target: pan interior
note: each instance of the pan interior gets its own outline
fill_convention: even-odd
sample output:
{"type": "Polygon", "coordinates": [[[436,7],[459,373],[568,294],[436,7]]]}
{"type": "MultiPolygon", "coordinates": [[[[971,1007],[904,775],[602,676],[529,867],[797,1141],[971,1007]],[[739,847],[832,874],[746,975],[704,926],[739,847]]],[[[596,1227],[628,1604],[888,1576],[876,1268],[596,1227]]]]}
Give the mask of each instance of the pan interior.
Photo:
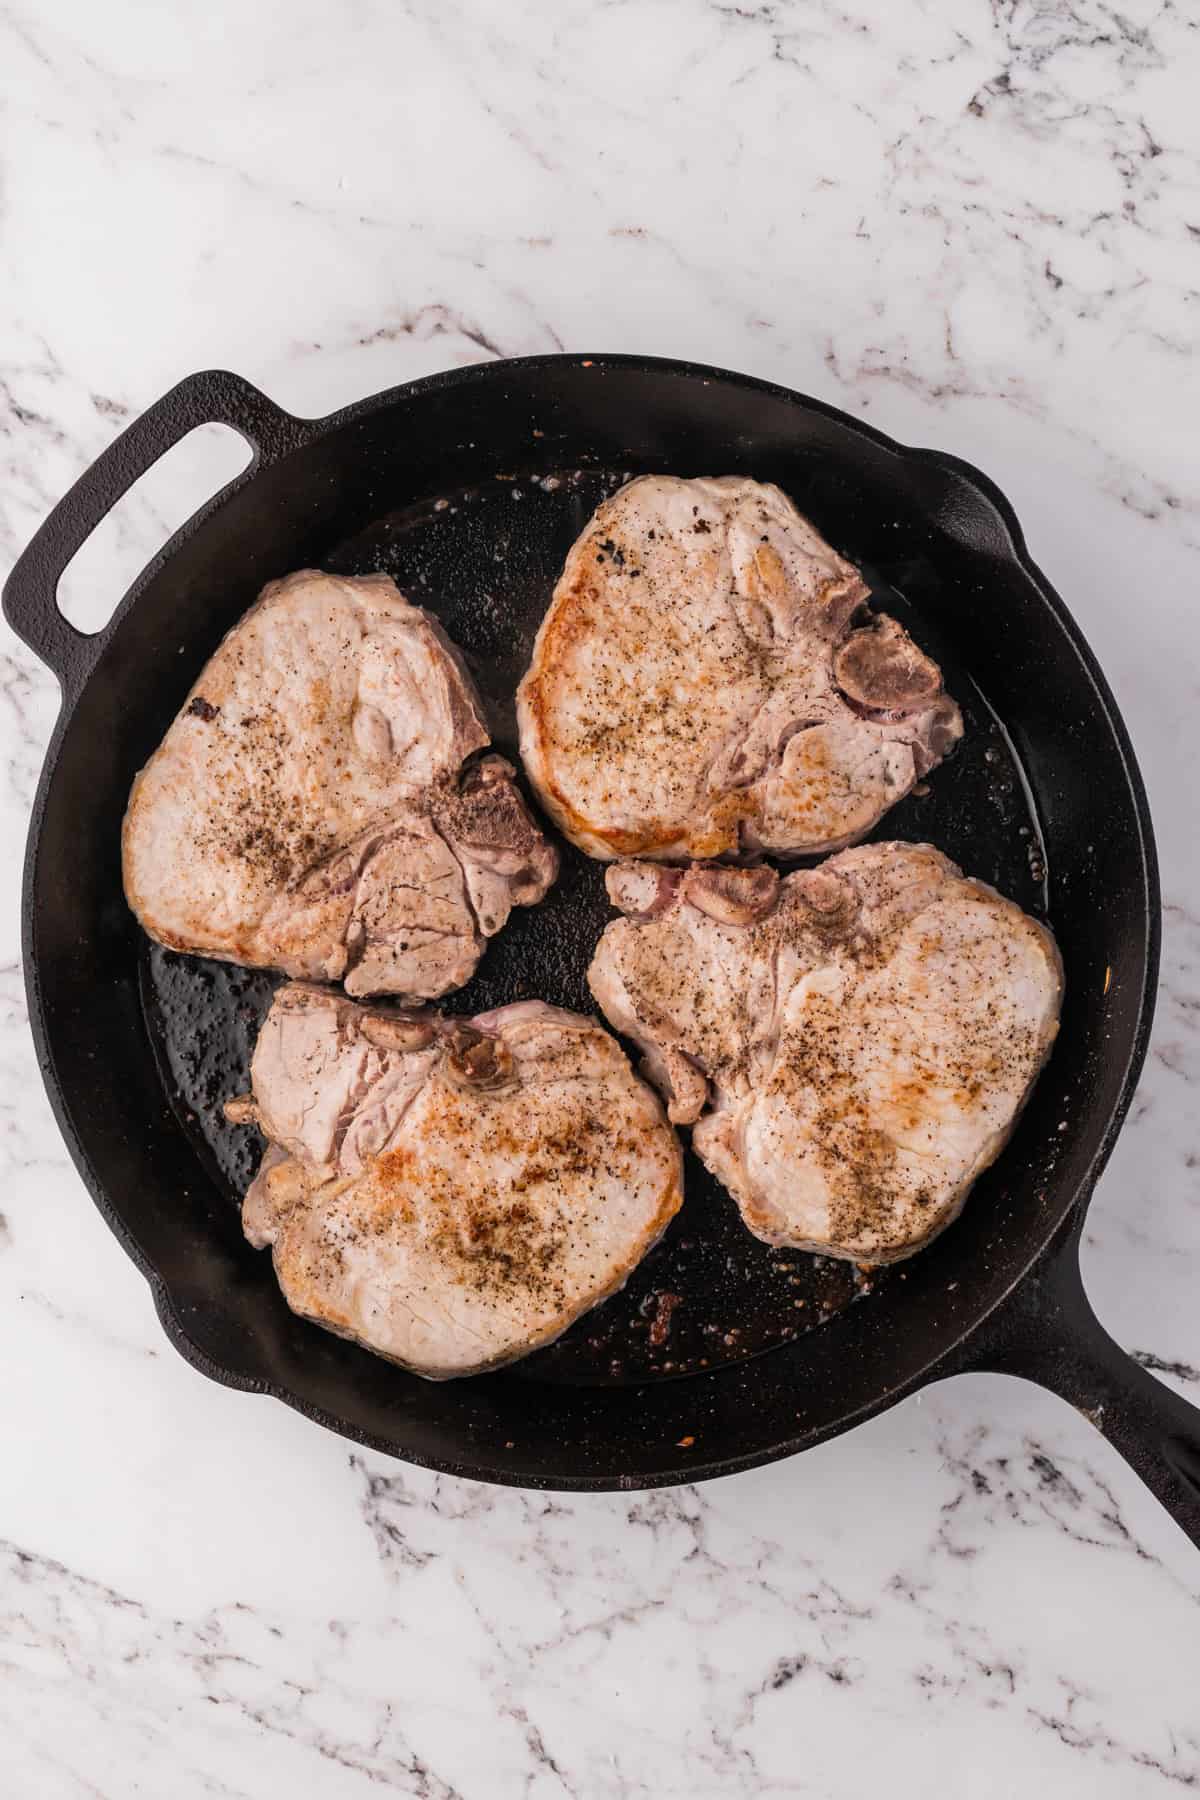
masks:
{"type": "MultiPolygon", "coordinates": [[[[905,1267],[867,1274],[846,1263],[767,1247],[745,1231],[733,1202],[688,1149],[684,1207],[665,1236],[617,1295],[515,1371],[525,1380],[581,1386],[641,1385],[743,1361],[799,1338],[907,1276],[905,1267]]],[[[497,747],[516,758],[514,695],[567,550],[600,500],[636,472],[634,468],[551,469],[515,471],[387,513],[328,552],[324,566],[341,574],[389,573],[408,596],[436,613],[464,653],[486,702],[497,747]]],[[[966,735],[952,759],[882,821],[873,837],[930,842],[1037,916],[1046,918],[1049,874],[1030,784],[1000,718],[934,623],[952,611],[932,563],[909,554],[892,561],[853,542],[853,522],[825,517],[820,502],[791,484],[792,496],[842,551],[861,564],[877,608],[893,613],[941,663],[947,686],[963,708],[966,735]]],[[[278,978],[143,944],[140,973],[143,1013],[171,1105],[195,1152],[232,1208],[236,1208],[261,1154],[261,1138],[224,1122],[222,1101],[248,1087],[249,1054],[278,978]]],[[[530,997],[595,1014],[584,976],[596,942],[609,916],[602,866],[564,844],[563,875],[540,907],[516,910],[468,985],[439,1003],[446,1012],[469,1014],[530,997]]],[[[1002,1192],[1006,1158],[979,1180],[968,1208],[988,1209],[1002,1192]]]]}

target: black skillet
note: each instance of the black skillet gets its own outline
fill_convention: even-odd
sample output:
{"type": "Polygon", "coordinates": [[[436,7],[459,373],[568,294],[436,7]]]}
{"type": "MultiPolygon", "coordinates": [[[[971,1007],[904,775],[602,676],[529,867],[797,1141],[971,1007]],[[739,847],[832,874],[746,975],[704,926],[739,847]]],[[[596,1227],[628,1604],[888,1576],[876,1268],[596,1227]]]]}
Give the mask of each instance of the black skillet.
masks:
{"type": "MultiPolygon", "coordinates": [[[[217,371],[188,378],[129,428],[63,499],[15,567],[4,591],[5,616],[59,677],[64,699],[34,806],[24,884],[24,949],[32,1025],[48,1091],[69,1147],[103,1215],[151,1284],[166,1333],[193,1365],[227,1385],[273,1394],[343,1435],[421,1464],[484,1480],[563,1489],[639,1488],[716,1476],[803,1450],[951,1372],[998,1369],[1038,1379],[1086,1412],[1200,1544],[1200,1415],[1131,1361],[1099,1327],[1084,1296],[1076,1257],[1086,1203],[1123,1120],[1146,1049],[1159,952],[1159,895],[1148,804],[1117,707],[1077,627],[1026,553],[1012,509],[987,479],[952,457],[906,449],[834,409],[748,377],[654,359],[560,356],[472,367],[399,388],[317,421],[290,418],[239,377],[217,371]],[[1009,1148],[978,1185],[961,1220],[921,1256],[881,1277],[760,1245],[743,1230],[730,1201],[689,1156],[687,1203],[668,1236],[623,1292],[547,1351],[507,1373],[432,1386],[296,1319],[283,1304],[267,1261],[241,1239],[236,1203],[258,1149],[220,1121],[220,1100],[238,1089],[272,978],[150,950],[123,903],[117,840],[127,792],[206,657],[267,580],[304,565],[393,572],[408,593],[436,610],[472,661],[502,746],[514,747],[512,695],[566,549],[599,498],[632,472],[743,473],[780,483],[941,661],[968,724],[959,755],[885,820],[879,834],[930,841],[1052,923],[1066,959],[1066,1002],[1060,1039],[1009,1148]],[[84,637],[58,613],[55,588],[70,557],[134,480],[195,425],[231,424],[256,450],[251,467],[203,508],[149,565],[102,632],[84,637]]],[[[543,907],[517,914],[453,1009],[472,1011],[528,995],[591,1011],[583,974],[607,912],[599,866],[569,853],[560,883],[543,907]]]]}

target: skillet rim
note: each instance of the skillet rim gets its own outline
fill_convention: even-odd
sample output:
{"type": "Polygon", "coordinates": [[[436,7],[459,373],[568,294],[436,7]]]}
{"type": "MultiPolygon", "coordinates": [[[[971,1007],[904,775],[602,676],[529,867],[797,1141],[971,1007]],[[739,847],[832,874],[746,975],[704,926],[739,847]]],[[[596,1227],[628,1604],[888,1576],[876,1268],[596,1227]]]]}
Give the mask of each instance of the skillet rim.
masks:
{"type": "MultiPolygon", "coordinates": [[[[81,637],[91,664],[82,675],[69,669],[61,679],[62,705],[49,739],[31,812],[22,880],[22,946],[30,1024],[47,1094],[68,1150],[101,1215],[150,1286],[156,1312],[168,1339],[191,1366],[225,1387],[271,1396],[337,1435],[414,1465],[463,1478],[526,1489],[569,1492],[631,1492],[688,1484],[752,1469],[799,1453],[866,1421],[942,1375],[970,1368],[969,1345],[1078,1225],[1126,1117],[1146,1055],[1153,1018],[1161,944],[1161,905],[1158,862],[1148,799],[1124,717],[1091,649],[1067,607],[1030,554],[1014,507],[994,481],[970,462],[939,449],[907,445],[844,410],[773,381],[701,363],[660,357],[580,352],[538,355],[465,365],[393,386],[323,416],[288,416],[261,395],[262,405],[288,426],[287,441],[267,454],[258,446],[246,467],[187,519],[142,569],[99,632],[81,637]],[[623,369],[742,389],[817,414],[901,460],[934,467],[962,482],[997,517],[1005,541],[996,551],[1015,564],[1072,649],[1117,751],[1136,821],[1145,948],[1137,1007],[1124,1052],[1110,1048],[1112,1062],[1124,1056],[1118,1096],[1073,1193],[1056,1197],[1041,1226],[1028,1227],[1013,1278],[992,1300],[971,1307],[971,1321],[909,1374],[835,1420],[751,1450],[636,1474],[537,1477],[527,1471],[424,1455],[350,1423],[278,1383],[218,1363],[189,1335],[168,1282],[145,1256],[92,1167],[88,1152],[74,1125],[46,1029],[34,940],[34,901],[44,812],[62,748],[81,697],[112,634],[180,547],[267,464],[280,462],[344,428],[420,396],[571,365],[587,367],[600,380],[609,369],[623,369]]],[[[222,371],[190,378],[230,381],[222,371]]]]}

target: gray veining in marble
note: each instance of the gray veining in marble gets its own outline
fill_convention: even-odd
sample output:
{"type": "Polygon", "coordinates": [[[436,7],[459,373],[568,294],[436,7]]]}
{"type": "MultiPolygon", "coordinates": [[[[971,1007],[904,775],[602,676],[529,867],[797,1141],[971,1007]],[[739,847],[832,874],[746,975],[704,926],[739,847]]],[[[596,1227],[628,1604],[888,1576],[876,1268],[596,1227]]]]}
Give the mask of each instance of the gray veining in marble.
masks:
{"type": "MultiPolygon", "coordinates": [[[[421,0],[141,6],[18,1],[0,11],[0,568],[120,426],[191,368],[233,366],[292,410],[315,413],[444,365],[563,347],[686,356],[767,375],[981,464],[1011,496],[1039,559],[1086,629],[1129,719],[1157,820],[1167,906],[1162,995],[1146,1079],[1089,1217],[1084,1271],[1097,1311],[1149,1370],[1200,1400],[1200,955],[1197,310],[1200,292],[1200,16],[1180,0],[746,0],[512,0],[421,0]]],[[[430,1477],[351,1448],[271,1404],[207,1385],[162,1340],[146,1290],[85,1198],[42,1097],[24,1015],[16,865],[57,693],[37,662],[8,636],[0,646],[0,835],[10,861],[0,924],[0,1343],[6,1371],[0,1481],[0,1790],[18,1800],[398,1795],[467,1800],[919,1795],[1135,1800],[1200,1789],[1200,1560],[1084,1419],[1025,1383],[978,1377],[945,1384],[800,1461],[695,1490],[616,1498],[527,1496],[430,1477]]],[[[75,575],[69,603],[99,621],[135,567],[222,475],[212,442],[168,466],[75,575]]]]}

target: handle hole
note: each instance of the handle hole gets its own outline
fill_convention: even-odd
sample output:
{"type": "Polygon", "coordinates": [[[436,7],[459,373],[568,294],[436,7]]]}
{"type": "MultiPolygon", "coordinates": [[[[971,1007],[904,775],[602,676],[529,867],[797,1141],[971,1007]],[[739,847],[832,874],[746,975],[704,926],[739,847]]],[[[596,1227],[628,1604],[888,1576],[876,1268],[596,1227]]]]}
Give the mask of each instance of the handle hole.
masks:
{"type": "Polygon", "coordinates": [[[223,424],[199,425],[168,450],[122,496],[68,563],[58,583],[58,606],[68,621],[80,631],[91,635],[105,627],[119,601],[142,569],[193,513],[248,465],[254,450],[238,432],[223,424]]]}

